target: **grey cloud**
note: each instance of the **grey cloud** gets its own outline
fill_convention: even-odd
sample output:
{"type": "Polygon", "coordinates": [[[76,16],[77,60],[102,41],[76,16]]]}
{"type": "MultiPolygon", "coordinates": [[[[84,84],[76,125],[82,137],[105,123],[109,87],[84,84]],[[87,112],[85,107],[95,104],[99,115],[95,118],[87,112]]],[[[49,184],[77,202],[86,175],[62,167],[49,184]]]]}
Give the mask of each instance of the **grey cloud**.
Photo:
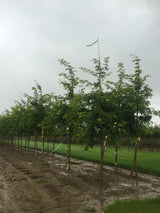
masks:
{"type": "MultiPolygon", "coordinates": [[[[31,92],[29,88],[32,88],[35,79],[40,83],[46,92],[55,92],[60,93],[64,90],[58,83],[58,74],[63,68],[58,64],[58,59],[63,57],[72,62],[75,67],[86,66],[91,66],[90,59],[97,56],[97,47],[87,48],[85,46],[99,37],[100,45],[101,57],[111,56],[110,62],[113,72],[112,76],[114,80],[117,67],[116,64],[121,61],[125,63],[126,70],[131,73],[132,69],[131,60],[129,56],[130,53],[137,54],[142,60],[142,66],[144,73],[152,75],[149,82],[157,97],[152,99],[153,104],[155,99],[157,104],[159,89],[159,68],[160,64],[159,57],[159,45],[160,29],[159,31],[160,17],[159,12],[160,6],[160,2],[151,0],[107,0],[83,0],[79,1],[71,0],[26,0],[0,0],[0,7],[0,82],[1,96],[0,111],[7,107],[22,94],[25,92],[31,92]]],[[[160,102],[156,106],[158,109],[160,102]]]]}

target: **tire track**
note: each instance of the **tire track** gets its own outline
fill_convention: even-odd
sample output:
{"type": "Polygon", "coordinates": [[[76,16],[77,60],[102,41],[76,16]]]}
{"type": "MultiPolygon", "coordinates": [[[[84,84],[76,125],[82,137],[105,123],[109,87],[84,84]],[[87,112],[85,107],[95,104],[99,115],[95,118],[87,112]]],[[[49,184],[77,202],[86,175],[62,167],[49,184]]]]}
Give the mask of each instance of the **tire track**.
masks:
{"type": "Polygon", "coordinates": [[[54,207],[58,206],[58,204],[43,190],[30,178],[15,168],[9,163],[5,161],[0,156],[0,213],[9,213],[13,212],[20,213],[26,212],[39,213],[53,213],[64,212],[54,207]]]}

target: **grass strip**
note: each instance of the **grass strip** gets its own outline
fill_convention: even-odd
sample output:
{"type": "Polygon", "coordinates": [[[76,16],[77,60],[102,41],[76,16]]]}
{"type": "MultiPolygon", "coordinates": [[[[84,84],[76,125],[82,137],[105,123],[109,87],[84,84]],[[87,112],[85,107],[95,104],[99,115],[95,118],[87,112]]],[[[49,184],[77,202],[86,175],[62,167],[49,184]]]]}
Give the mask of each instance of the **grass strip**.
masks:
{"type": "Polygon", "coordinates": [[[115,201],[112,205],[108,206],[105,210],[105,213],[138,213],[144,213],[142,212],[149,213],[159,213],[160,211],[160,198],[156,198],[154,199],[138,200],[120,201],[115,201]]]}
{"type": "MultiPolygon", "coordinates": [[[[160,153],[150,152],[146,152],[138,151],[137,156],[137,162],[138,172],[140,172],[155,175],[160,176],[160,153]]],[[[71,148],[71,157],[79,159],[93,162],[98,163],[100,163],[100,148],[99,146],[95,146],[87,151],[84,150],[84,146],[82,145],[77,145],[73,144],[71,148]]],[[[118,168],[131,169],[134,153],[134,150],[126,150],[122,148],[118,150],[118,168]]],[[[107,148],[104,154],[104,165],[107,165],[114,166],[114,162],[115,150],[114,148],[107,148]]],[[[67,146],[66,144],[62,144],[56,151],[55,153],[57,154],[64,155],[65,157],[66,153],[67,146]]],[[[48,147],[50,152],[52,151],[53,144],[49,142],[49,146],[46,141],[44,145],[44,150],[47,151],[48,147]]],[[[29,147],[34,150],[34,142],[30,140],[29,147]]],[[[37,142],[37,149],[41,150],[41,142],[37,142]]],[[[55,149],[59,144],[60,143],[55,143],[55,149]]],[[[23,141],[22,146],[24,146],[24,142],[23,141]]]]}

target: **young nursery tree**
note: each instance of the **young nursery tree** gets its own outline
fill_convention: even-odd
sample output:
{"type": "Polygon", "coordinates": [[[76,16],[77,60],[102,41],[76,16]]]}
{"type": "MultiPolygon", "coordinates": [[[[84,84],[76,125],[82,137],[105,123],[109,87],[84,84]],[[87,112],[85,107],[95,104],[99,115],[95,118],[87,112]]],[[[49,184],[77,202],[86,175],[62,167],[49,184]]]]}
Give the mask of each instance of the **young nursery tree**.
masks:
{"type": "Polygon", "coordinates": [[[65,133],[68,135],[67,146],[67,170],[71,169],[70,168],[70,163],[71,149],[71,145],[73,138],[75,129],[74,131],[74,129],[76,121],[78,117],[77,116],[75,104],[74,105],[75,90],[79,83],[79,80],[77,76],[76,75],[76,71],[74,67],[72,67],[70,63],[63,59],[60,59],[60,64],[64,66],[65,68],[65,72],[60,73],[59,76],[64,78],[62,79],[60,83],[62,84],[66,92],[64,99],[65,102],[67,106],[67,110],[65,112],[63,117],[65,125],[66,125],[65,133]]]}
{"type": "Polygon", "coordinates": [[[111,141],[112,143],[115,147],[116,148],[115,153],[115,164],[116,170],[117,172],[118,156],[118,148],[120,144],[120,136],[124,135],[125,131],[125,124],[123,108],[126,100],[125,99],[126,94],[127,90],[127,78],[128,76],[125,71],[123,63],[118,63],[118,80],[116,83],[110,82],[111,97],[112,101],[113,102],[115,107],[114,108],[115,118],[114,123],[112,129],[111,141]]]}
{"type": "Polygon", "coordinates": [[[103,85],[106,81],[106,77],[111,73],[108,73],[108,64],[109,58],[107,57],[108,58],[104,58],[104,62],[103,67],[100,63],[100,60],[94,59],[93,62],[95,66],[95,70],[85,69],[87,68],[80,68],[84,71],[90,74],[91,74],[91,76],[95,78],[95,81],[88,82],[88,85],[92,87],[92,91],[86,94],[84,97],[86,101],[86,111],[79,115],[83,115],[83,120],[84,126],[83,130],[86,134],[86,136],[89,140],[88,141],[90,146],[93,146],[96,139],[100,144],[101,153],[100,156],[100,160],[99,177],[102,182],[103,180],[103,160],[105,149],[106,141],[108,136],[110,136],[112,128],[114,121],[114,107],[112,102],[110,98],[110,92],[106,92],[103,88],[103,85]]]}
{"type": "Polygon", "coordinates": [[[135,176],[137,176],[137,149],[140,142],[142,133],[144,134],[146,128],[149,124],[152,116],[152,111],[150,107],[150,99],[152,96],[152,91],[149,87],[146,81],[149,76],[148,75],[144,76],[142,76],[142,71],[140,68],[140,59],[136,56],[134,55],[132,60],[135,66],[134,70],[135,68],[134,74],[129,75],[129,80],[130,84],[128,87],[128,95],[126,101],[125,112],[126,128],[129,133],[130,137],[134,143],[135,145],[135,153],[131,171],[131,175],[132,177],[135,169],[135,176]]]}
{"type": "Polygon", "coordinates": [[[64,142],[66,139],[66,133],[67,135],[66,128],[67,124],[66,123],[65,114],[67,113],[68,107],[68,106],[64,97],[60,96],[57,96],[53,95],[51,101],[50,100],[50,104],[48,107],[46,118],[45,120],[46,124],[46,129],[48,134],[53,137],[53,141],[52,152],[53,154],[55,151],[55,149],[54,144],[56,140],[56,138],[59,138],[64,137],[63,140],[64,142]],[[65,134],[65,137],[64,136],[65,134]]]}
{"type": "Polygon", "coordinates": [[[47,103],[49,94],[44,94],[42,93],[42,89],[41,85],[36,82],[36,84],[32,89],[34,93],[34,95],[32,96],[28,96],[30,95],[25,94],[25,98],[27,98],[27,103],[28,107],[30,110],[30,116],[29,116],[31,120],[30,121],[31,123],[29,124],[33,126],[32,127],[33,131],[37,134],[41,134],[42,150],[42,154],[44,151],[44,133],[45,127],[44,125],[46,112],[45,110],[47,103]]]}

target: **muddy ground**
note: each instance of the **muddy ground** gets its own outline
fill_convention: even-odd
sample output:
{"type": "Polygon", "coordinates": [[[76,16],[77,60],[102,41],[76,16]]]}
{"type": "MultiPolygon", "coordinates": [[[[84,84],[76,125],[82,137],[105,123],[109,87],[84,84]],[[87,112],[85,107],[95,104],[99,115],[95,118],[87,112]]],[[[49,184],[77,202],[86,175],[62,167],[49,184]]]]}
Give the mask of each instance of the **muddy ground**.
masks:
{"type": "Polygon", "coordinates": [[[140,174],[137,180],[130,177],[130,171],[120,169],[116,175],[114,168],[105,166],[104,171],[104,183],[102,184],[99,182],[97,177],[98,165],[96,164],[84,161],[73,159],[70,172],[66,171],[65,157],[57,155],[45,155],[42,157],[41,153],[36,155],[31,151],[30,152],[14,150],[8,147],[0,146],[0,213],[63,213],[80,213],[91,212],[91,209],[96,209],[98,213],[103,211],[104,207],[118,199],[126,199],[137,198],[139,199],[156,197],[160,195],[160,177],[158,177],[140,174]]]}

